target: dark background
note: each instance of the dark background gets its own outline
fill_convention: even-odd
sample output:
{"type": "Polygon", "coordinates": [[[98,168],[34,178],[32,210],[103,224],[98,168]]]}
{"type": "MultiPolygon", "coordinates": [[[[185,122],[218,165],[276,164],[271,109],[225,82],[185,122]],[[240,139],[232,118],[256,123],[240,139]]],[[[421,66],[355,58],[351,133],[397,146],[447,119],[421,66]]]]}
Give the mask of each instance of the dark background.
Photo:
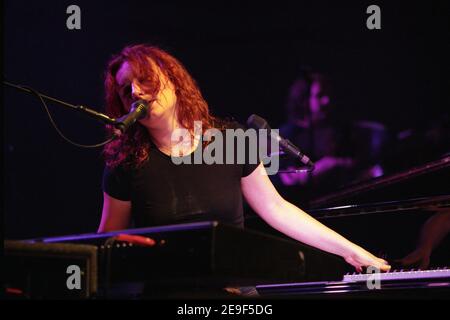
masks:
{"type": "MultiPolygon", "coordinates": [[[[162,47],[181,60],[197,81],[213,112],[220,116],[232,116],[243,123],[251,113],[256,113],[268,119],[273,128],[284,122],[284,104],[289,86],[303,66],[310,66],[331,75],[337,94],[337,102],[343,115],[351,119],[368,119],[382,122],[394,133],[407,129],[416,129],[449,115],[449,54],[450,6],[448,1],[422,1],[415,3],[404,1],[303,1],[259,3],[255,2],[198,3],[191,1],[178,3],[170,1],[38,1],[8,0],[4,2],[3,75],[9,81],[30,86],[42,92],[74,104],[82,104],[101,111],[103,104],[103,71],[109,57],[130,43],[149,42],[162,47]],[[366,7],[375,3],[381,7],[381,30],[367,30],[366,25],[366,7]],[[66,25],[66,7],[76,3],[81,9],[81,30],[67,30],[66,25]]],[[[4,230],[6,238],[24,238],[96,231],[99,222],[102,202],[101,179],[103,164],[100,149],[81,149],[64,142],[51,126],[43,108],[36,97],[3,87],[4,136],[4,230]]],[[[64,133],[77,142],[88,144],[103,141],[104,134],[101,124],[54,104],[48,104],[53,116],[64,133]]]]}

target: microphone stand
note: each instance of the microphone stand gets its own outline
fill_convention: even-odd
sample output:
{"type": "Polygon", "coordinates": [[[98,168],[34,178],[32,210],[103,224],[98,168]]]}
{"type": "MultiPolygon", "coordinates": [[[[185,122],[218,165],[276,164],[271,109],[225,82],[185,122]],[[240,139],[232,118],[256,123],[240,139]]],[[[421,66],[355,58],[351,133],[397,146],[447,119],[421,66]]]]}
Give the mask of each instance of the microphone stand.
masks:
{"type": "Polygon", "coordinates": [[[24,86],[17,85],[3,80],[3,84],[28,93],[36,94],[45,99],[50,101],[55,102],[70,109],[79,111],[101,122],[106,124],[115,126],[117,123],[116,119],[111,118],[106,115],[96,111],[88,108],[82,105],[74,105],[52,97],[42,94],[37,91],[28,88],[24,86]]]}
{"type": "Polygon", "coordinates": [[[50,121],[54,128],[61,137],[67,142],[75,146],[83,148],[94,148],[101,147],[111,142],[117,138],[121,135],[123,130],[121,129],[122,123],[122,119],[117,119],[111,118],[104,114],[91,109],[81,105],[74,105],[49,96],[42,94],[30,87],[14,84],[3,80],[3,84],[25,92],[33,94],[37,96],[40,100],[42,104],[46,111],[50,121]],[[77,143],[71,140],[64,135],[60,130],[54,121],[49,111],[44,99],[57,103],[67,108],[74,110],[79,111],[107,125],[111,125],[116,129],[110,137],[106,141],[99,143],[91,145],[86,145],[77,143]]]}
{"type": "MultiPolygon", "coordinates": [[[[314,164],[313,166],[303,166],[290,169],[278,170],[277,174],[278,173],[293,173],[308,172],[308,173],[312,172],[315,168],[314,164]]],[[[284,151],[280,150],[279,152],[272,152],[268,158],[270,158],[274,156],[282,157],[283,156],[287,156],[287,155],[284,151]]]]}

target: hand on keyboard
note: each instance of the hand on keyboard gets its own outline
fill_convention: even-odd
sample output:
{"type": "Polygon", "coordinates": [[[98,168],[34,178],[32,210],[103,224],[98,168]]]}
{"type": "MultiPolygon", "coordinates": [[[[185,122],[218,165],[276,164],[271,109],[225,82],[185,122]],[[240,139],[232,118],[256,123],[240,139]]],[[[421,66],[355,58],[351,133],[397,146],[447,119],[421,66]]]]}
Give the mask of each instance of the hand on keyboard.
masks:
{"type": "Polygon", "coordinates": [[[358,272],[361,272],[363,267],[373,266],[373,267],[377,268],[381,271],[389,271],[391,267],[386,260],[377,257],[372,254],[364,249],[360,247],[356,247],[353,251],[351,255],[344,258],[350,264],[354,266],[358,272]]]}
{"type": "Polygon", "coordinates": [[[405,257],[397,261],[395,261],[402,265],[400,266],[407,267],[415,267],[424,270],[428,268],[430,263],[430,253],[425,250],[421,250],[421,248],[417,248],[417,249],[409,254],[405,257]]]}

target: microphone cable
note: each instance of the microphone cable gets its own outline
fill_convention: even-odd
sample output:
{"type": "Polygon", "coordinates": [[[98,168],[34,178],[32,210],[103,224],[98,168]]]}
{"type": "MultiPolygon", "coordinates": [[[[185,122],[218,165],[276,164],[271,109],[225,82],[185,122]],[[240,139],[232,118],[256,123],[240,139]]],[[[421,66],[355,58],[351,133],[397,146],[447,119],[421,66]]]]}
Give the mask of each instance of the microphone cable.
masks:
{"type": "MultiPolygon", "coordinates": [[[[23,89],[27,90],[36,96],[40,101],[44,108],[46,112],[50,122],[60,137],[61,137],[68,143],[81,148],[96,148],[101,147],[111,142],[118,137],[114,133],[110,138],[103,142],[95,144],[89,145],[77,143],[65,136],[63,132],[59,128],[53,118],[48,108],[48,107],[43,98],[43,95],[34,89],[28,86],[20,86],[11,84],[5,81],[3,81],[4,84],[18,88],[23,90],[23,89]]],[[[82,108],[75,106],[65,103],[62,104],[72,108],[77,109],[77,110],[82,108]]],[[[52,99],[58,102],[62,103],[62,102],[55,99],[52,99]]]]}

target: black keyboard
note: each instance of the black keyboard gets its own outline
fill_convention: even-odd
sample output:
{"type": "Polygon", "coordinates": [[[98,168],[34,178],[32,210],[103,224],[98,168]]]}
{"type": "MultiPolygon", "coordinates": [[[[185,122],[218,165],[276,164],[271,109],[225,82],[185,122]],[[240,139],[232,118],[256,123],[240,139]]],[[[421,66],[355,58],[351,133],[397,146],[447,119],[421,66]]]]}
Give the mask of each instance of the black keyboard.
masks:
{"type": "Polygon", "coordinates": [[[242,229],[212,221],[126,230],[98,234],[96,233],[26,240],[29,243],[72,243],[96,245],[99,249],[99,278],[107,277],[111,282],[132,281],[148,281],[154,283],[174,285],[184,283],[216,285],[244,285],[277,280],[302,281],[305,277],[305,262],[302,246],[298,243],[254,231],[242,229]]]}

